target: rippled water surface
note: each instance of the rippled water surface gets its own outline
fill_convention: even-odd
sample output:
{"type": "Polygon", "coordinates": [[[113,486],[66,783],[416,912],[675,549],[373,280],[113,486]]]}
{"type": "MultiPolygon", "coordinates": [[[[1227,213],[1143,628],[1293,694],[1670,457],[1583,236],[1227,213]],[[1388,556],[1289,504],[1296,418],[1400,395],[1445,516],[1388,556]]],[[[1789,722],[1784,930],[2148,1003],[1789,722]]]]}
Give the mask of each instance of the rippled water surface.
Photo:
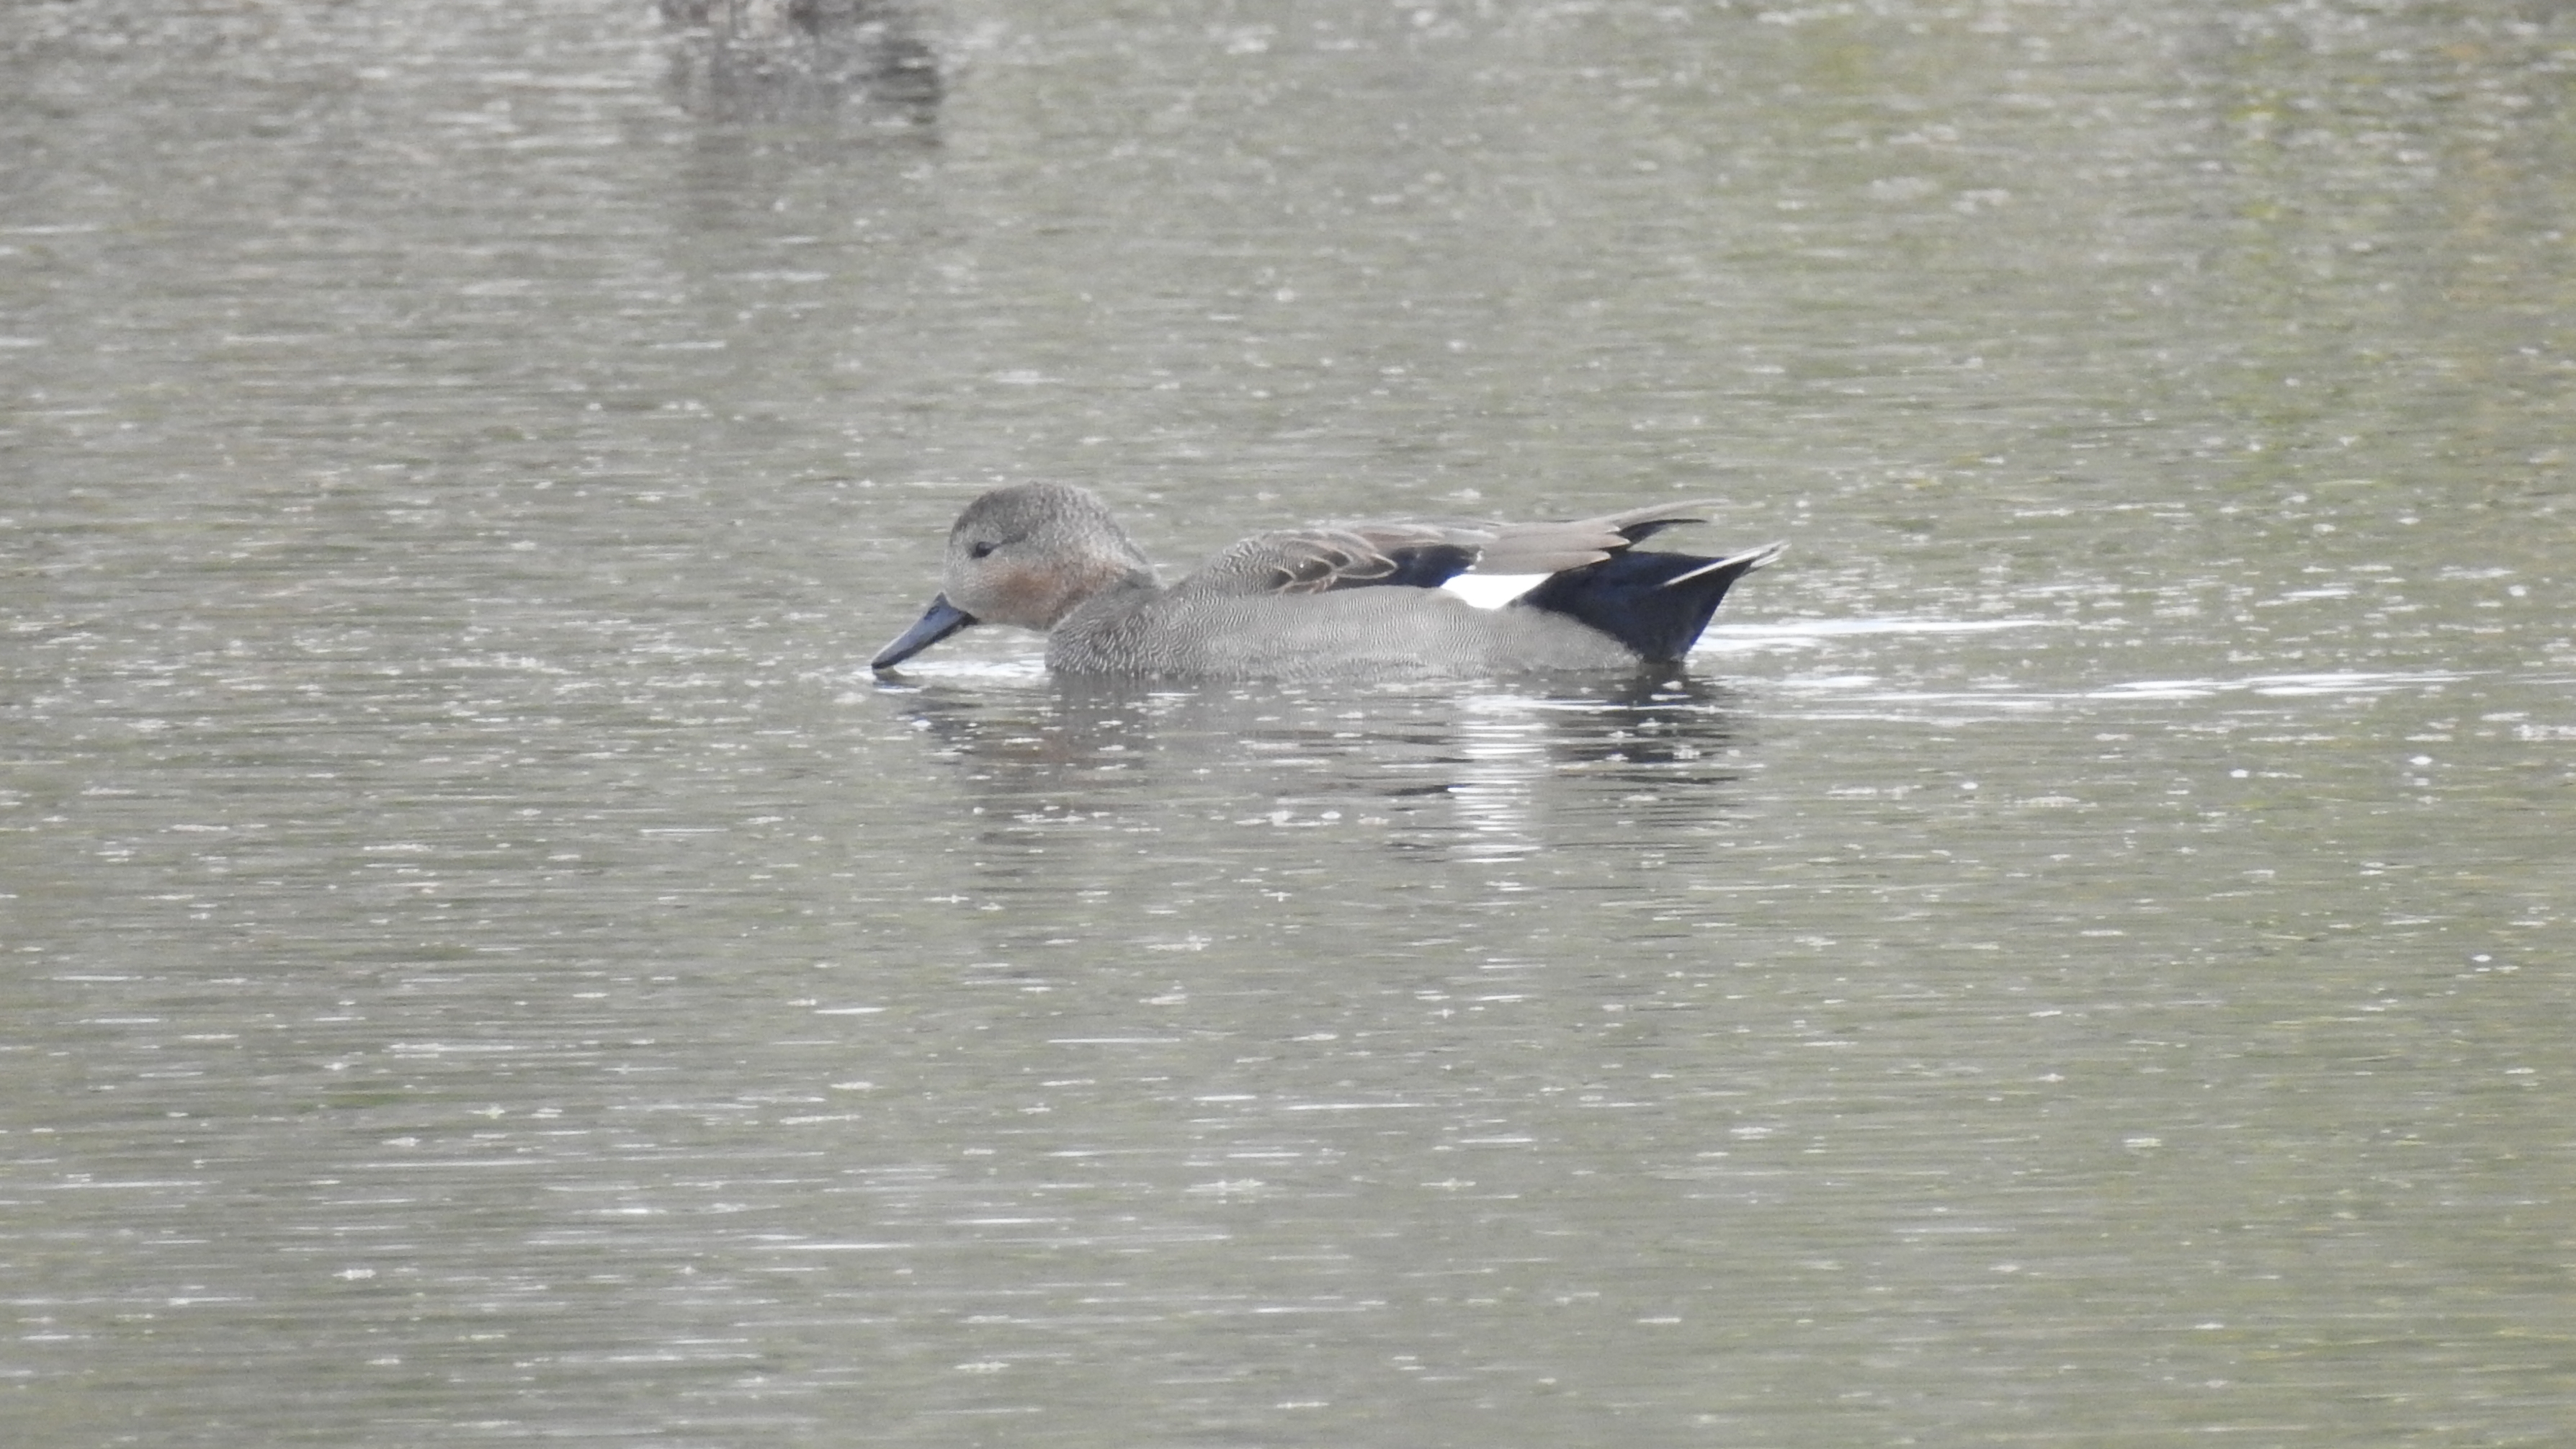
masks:
{"type": "Polygon", "coordinates": [[[19,1444],[1759,1445],[2558,1445],[2576,1418],[2576,871],[2572,17],[2519,3],[1375,4],[820,4],[566,0],[39,0],[0,18],[0,1437],[19,1444]],[[863,661],[920,608],[949,516],[980,487],[1037,476],[1098,488],[1170,572],[1255,528],[1376,513],[1562,516],[1681,495],[1725,500],[1697,545],[1789,540],[1675,678],[1188,689],[1048,681],[1034,639],[979,629],[880,683],[863,661]]]}

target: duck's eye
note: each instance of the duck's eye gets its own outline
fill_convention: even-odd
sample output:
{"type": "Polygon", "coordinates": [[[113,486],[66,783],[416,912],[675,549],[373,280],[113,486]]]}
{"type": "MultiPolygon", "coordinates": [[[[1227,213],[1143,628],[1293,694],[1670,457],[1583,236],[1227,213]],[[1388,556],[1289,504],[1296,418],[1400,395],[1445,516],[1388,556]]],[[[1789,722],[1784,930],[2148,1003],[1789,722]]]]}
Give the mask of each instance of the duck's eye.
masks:
{"type": "Polygon", "coordinates": [[[997,544],[987,541],[979,541],[970,545],[968,551],[970,558],[977,559],[983,559],[995,551],[997,544]]]}

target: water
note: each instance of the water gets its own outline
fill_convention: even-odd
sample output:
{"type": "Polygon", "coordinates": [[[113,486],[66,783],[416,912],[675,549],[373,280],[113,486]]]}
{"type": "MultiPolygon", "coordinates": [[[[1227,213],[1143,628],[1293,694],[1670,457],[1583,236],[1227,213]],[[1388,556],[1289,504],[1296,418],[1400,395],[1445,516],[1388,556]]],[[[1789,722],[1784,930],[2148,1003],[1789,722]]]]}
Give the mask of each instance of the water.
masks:
{"type": "Polygon", "coordinates": [[[2556,1444],[2576,1411],[2566,839],[2576,768],[2576,636],[2570,636],[2567,17],[2512,5],[922,6],[804,41],[747,10],[730,49],[674,34],[641,2],[34,5],[0,20],[0,754],[0,1425],[24,1443],[1743,1444],[2556,1444]],[[1687,543],[1794,545],[1732,598],[1686,679],[1470,687],[1131,688],[1047,682],[1033,640],[976,630],[885,686],[862,667],[929,591],[947,518],[980,487],[1038,475],[1099,487],[1170,569],[1263,525],[1405,511],[1543,516],[1716,492],[1726,513],[1687,543]]]}

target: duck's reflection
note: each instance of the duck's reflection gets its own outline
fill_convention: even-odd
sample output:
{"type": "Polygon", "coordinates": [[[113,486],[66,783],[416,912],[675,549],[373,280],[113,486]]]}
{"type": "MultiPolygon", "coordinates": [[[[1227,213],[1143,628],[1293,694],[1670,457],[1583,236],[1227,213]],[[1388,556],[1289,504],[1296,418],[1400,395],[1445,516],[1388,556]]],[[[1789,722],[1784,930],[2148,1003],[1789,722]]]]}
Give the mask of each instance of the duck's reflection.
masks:
{"type": "Polygon", "coordinates": [[[699,115],[722,121],[755,121],[838,112],[904,126],[933,124],[944,91],[935,55],[918,34],[914,17],[904,0],[661,0],[662,13],[675,38],[671,50],[671,81],[683,104],[699,115]]]}
{"type": "Polygon", "coordinates": [[[1379,826],[1389,846],[1476,859],[1507,859],[1580,837],[1611,816],[1725,810],[1744,769],[1741,714],[1729,690],[1677,674],[1450,691],[1373,686],[1175,685],[1099,680],[963,683],[936,681],[884,686],[881,696],[953,766],[975,805],[999,824],[1169,810],[1200,821],[1291,826],[1349,823],[1379,826]]]}

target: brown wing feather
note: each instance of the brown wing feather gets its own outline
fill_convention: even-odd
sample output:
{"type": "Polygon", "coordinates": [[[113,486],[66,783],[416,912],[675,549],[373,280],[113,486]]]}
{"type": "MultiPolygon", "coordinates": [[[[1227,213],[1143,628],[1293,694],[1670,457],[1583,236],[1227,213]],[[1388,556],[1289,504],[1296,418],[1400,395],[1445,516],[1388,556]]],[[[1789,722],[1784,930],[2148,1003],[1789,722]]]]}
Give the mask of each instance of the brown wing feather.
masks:
{"type": "Polygon", "coordinates": [[[1585,520],[1503,525],[1476,565],[1476,572],[1501,575],[1553,573],[1595,563],[1669,526],[1703,521],[1703,510],[1715,506],[1707,499],[1644,506],[1585,520]]]}
{"type": "Polygon", "coordinates": [[[1487,574],[1549,574],[1599,561],[1664,527],[1699,520],[1708,500],[1649,505],[1585,520],[1518,524],[1460,521],[1393,520],[1319,525],[1256,535],[1226,547],[1176,587],[1198,592],[1234,594],[1308,594],[1388,583],[1431,585],[1461,569],[1487,574]]]}
{"type": "Polygon", "coordinates": [[[1420,583],[1420,553],[1428,549],[1452,550],[1448,573],[1466,567],[1491,534],[1478,530],[1446,525],[1394,522],[1322,525],[1260,534],[1228,546],[1177,586],[1199,592],[1234,594],[1308,594],[1390,583],[1420,583]]]}
{"type": "Polygon", "coordinates": [[[1277,543],[1266,593],[1318,593],[1340,588],[1364,585],[1393,573],[1395,564],[1365,536],[1341,531],[1305,531],[1271,536],[1277,543]]]}
{"type": "Polygon", "coordinates": [[[1364,585],[1393,574],[1398,566],[1367,536],[1350,528],[1319,527],[1276,531],[1243,539],[1222,550],[1177,586],[1197,592],[1232,594],[1308,594],[1364,585]]]}

